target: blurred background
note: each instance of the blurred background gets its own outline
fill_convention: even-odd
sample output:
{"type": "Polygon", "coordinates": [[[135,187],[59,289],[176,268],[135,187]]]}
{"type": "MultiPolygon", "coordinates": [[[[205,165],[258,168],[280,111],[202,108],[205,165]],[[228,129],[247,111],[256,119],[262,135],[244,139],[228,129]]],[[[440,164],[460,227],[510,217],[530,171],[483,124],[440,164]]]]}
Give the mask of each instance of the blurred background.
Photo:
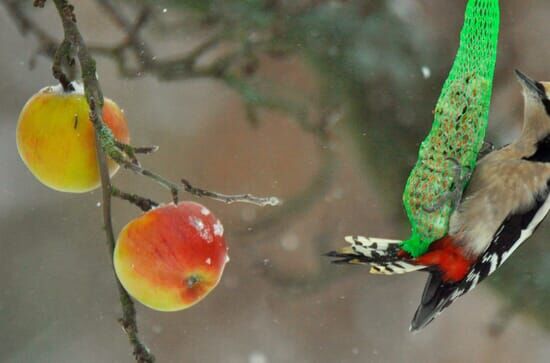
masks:
{"type": "MultiPolygon", "coordinates": [[[[416,160],[418,145],[431,126],[432,111],[456,51],[465,1],[411,0],[334,1],[316,0],[204,0],[142,1],[74,0],[78,24],[98,63],[98,75],[105,94],[125,109],[134,145],[160,145],[158,153],[140,158],[144,165],[173,180],[186,178],[197,186],[229,194],[247,192],[282,197],[286,203],[276,208],[203,201],[224,223],[231,259],[219,286],[201,303],[180,313],[157,313],[137,304],[140,335],[161,362],[271,363],[276,362],[547,362],[550,354],[550,259],[546,240],[550,235],[550,223],[546,224],[489,280],[454,304],[426,329],[412,336],[407,328],[418,303],[426,276],[421,274],[393,277],[369,276],[367,267],[333,266],[322,254],[343,244],[344,234],[405,238],[409,231],[400,199],[407,175],[416,160]]],[[[131,362],[130,347],[117,321],[120,308],[102,226],[99,190],[85,195],[60,194],[38,184],[19,159],[14,141],[17,115],[28,98],[42,87],[53,83],[50,58],[61,35],[60,21],[49,0],[45,9],[33,9],[29,1],[1,0],[0,15],[0,277],[0,362],[131,362]]],[[[550,4],[544,0],[508,0],[502,3],[501,35],[488,139],[499,146],[513,139],[521,128],[522,100],[512,69],[518,68],[537,79],[550,79],[550,45],[546,30],[550,4]]],[[[162,201],[169,201],[169,194],[149,181],[122,170],[113,180],[117,187],[162,201]]],[[[115,232],[141,212],[124,201],[114,200],[115,232]]]]}

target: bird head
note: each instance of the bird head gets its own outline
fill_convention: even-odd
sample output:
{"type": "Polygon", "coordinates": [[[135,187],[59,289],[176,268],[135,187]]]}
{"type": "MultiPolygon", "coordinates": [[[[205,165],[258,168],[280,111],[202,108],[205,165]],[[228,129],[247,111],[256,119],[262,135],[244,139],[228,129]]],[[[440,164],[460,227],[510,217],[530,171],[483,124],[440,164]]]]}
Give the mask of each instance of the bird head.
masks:
{"type": "Polygon", "coordinates": [[[550,135],[550,82],[543,82],[535,81],[516,69],[516,75],[523,90],[524,109],[523,126],[522,134],[520,139],[528,144],[532,144],[537,142],[541,139],[550,135]]]}
{"type": "Polygon", "coordinates": [[[543,117],[547,118],[550,117],[550,82],[541,82],[532,79],[520,71],[516,69],[515,72],[518,79],[523,89],[525,104],[525,112],[527,117],[543,117]]]}

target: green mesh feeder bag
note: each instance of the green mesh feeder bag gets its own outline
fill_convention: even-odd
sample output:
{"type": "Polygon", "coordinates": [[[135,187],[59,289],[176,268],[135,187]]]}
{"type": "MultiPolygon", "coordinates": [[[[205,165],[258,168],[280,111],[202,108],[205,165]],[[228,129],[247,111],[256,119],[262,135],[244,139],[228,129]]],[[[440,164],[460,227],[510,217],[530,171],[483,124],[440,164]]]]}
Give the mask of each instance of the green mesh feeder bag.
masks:
{"type": "Polygon", "coordinates": [[[464,189],[467,182],[455,186],[457,172],[466,173],[474,169],[479,152],[483,144],[488,121],[493,78],[496,60],[499,24],[499,0],[469,0],[466,8],[464,23],[460,36],[460,44],[453,66],[443,87],[434,112],[435,116],[431,131],[420,146],[418,159],[407,181],[403,196],[403,203],[412,228],[411,237],[402,243],[401,248],[415,257],[424,254],[432,242],[445,236],[448,231],[449,219],[455,207],[452,198],[445,198],[458,188],[464,189]]]}

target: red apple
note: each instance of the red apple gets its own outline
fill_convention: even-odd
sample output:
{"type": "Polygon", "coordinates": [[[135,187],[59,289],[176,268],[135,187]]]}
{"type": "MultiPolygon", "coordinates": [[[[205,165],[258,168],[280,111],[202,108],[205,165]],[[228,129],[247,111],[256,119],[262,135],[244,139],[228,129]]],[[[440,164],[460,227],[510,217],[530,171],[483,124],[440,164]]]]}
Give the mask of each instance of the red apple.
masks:
{"type": "Polygon", "coordinates": [[[216,287],[222,275],[225,265],[228,260],[226,243],[223,234],[223,227],[219,220],[204,206],[193,202],[182,202],[177,205],[171,204],[158,207],[133,220],[125,226],[119,234],[114,254],[114,265],[117,276],[128,293],[141,303],[153,309],[161,311],[175,311],[187,308],[198,302],[216,287]]]}
{"type": "MultiPolygon", "coordinates": [[[[67,192],[87,192],[100,186],[100,178],[96,156],[95,130],[89,118],[89,108],[81,85],[73,81],[75,91],[65,92],[61,86],[46,87],[33,96],[26,104],[20,114],[16,132],[17,145],[20,156],[33,175],[42,183],[55,190],[67,192]]],[[[105,98],[103,110],[103,119],[105,123],[112,131],[117,140],[126,143],[130,142],[126,118],[120,108],[112,100],[105,98]]],[[[110,159],[108,165],[111,177],[118,169],[118,165],[110,159]]]]}

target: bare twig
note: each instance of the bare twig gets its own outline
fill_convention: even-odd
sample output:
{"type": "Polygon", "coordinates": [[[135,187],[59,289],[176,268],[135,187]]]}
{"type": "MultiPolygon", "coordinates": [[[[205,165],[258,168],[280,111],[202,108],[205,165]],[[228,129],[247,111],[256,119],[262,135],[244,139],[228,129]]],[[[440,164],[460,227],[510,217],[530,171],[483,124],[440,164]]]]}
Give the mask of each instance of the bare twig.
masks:
{"type": "Polygon", "coordinates": [[[145,198],[138,195],[124,192],[113,186],[111,186],[111,195],[120,199],[125,200],[135,205],[145,212],[150,210],[156,207],[160,204],[148,198],[145,198]]]}
{"type": "Polygon", "coordinates": [[[228,195],[219,193],[197,188],[191,185],[186,179],[182,179],[181,181],[184,186],[185,191],[198,197],[206,197],[226,203],[231,204],[236,202],[240,202],[252,204],[260,206],[277,206],[282,204],[282,202],[279,198],[273,197],[258,197],[251,194],[228,195]]]}
{"type": "Polygon", "coordinates": [[[133,152],[137,154],[150,154],[155,152],[159,150],[159,146],[155,145],[151,145],[153,146],[134,147],[133,148],[133,152]]]}
{"type": "MultiPolygon", "coordinates": [[[[141,166],[139,161],[137,158],[136,154],[150,154],[158,151],[159,147],[155,146],[136,147],[114,140],[114,144],[117,148],[123,152],[123,154],[118,154],[120,158],[119,164],[126,160],[125,159],[124,156],[127,156],[131,163],[137,166],[141,166]]],[[[117,160],[119,159],[114,159],[117,160]]]]}
{"type": "Polygon", "coordinates": [[[157,183],[170,191],[172,198],[173,203],[178,203],[179,186],[165,178],[149,170],[142,167],[138,164],[133,163],[127,161],[123,159],[113,159],[117,162],[124,167],[138,174],[149,178],[153,180],[157,183]]]}

